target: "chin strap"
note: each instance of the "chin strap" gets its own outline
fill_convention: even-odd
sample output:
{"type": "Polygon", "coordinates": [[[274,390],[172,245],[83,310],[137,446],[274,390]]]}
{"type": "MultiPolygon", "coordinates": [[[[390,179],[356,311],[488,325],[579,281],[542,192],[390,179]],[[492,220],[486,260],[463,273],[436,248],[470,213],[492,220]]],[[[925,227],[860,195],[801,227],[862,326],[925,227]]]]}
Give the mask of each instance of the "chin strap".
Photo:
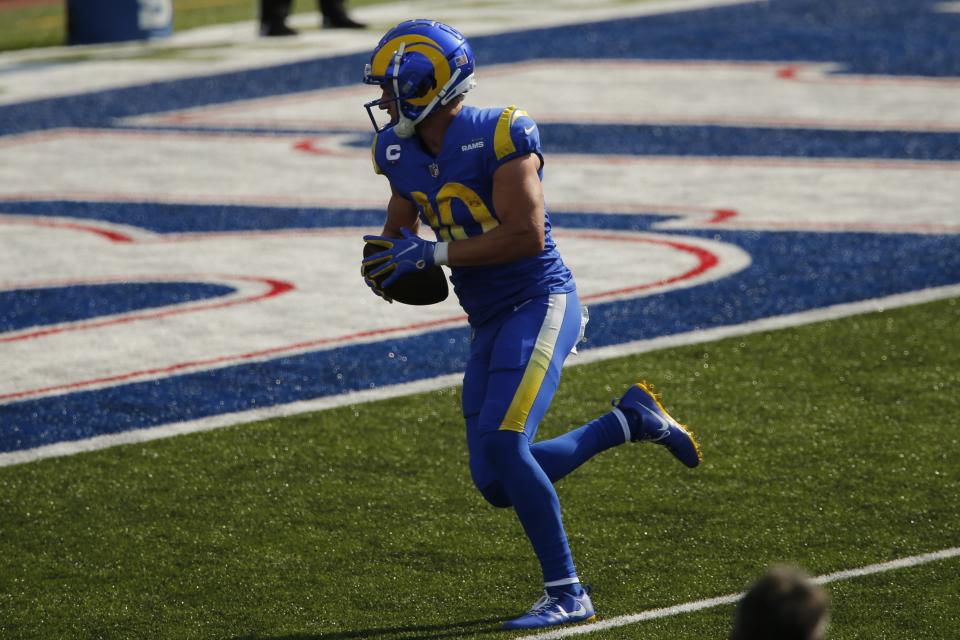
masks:
{"type": "Polygon", "coordinates": [[[397,123],[392,127],[397,136],[405,139],[414,136],[416,123],[412,120],[406,117],[401,114],[397,123]]]}
{"type": "Polygon", "coordinates": [[[392,82],[396,108],[399,116],[398,124],[394,127],[397,133],[401,137],[406,138],[412,136],[412,131],[408,134],[404,135],[402,131],[406,131],[406,126],[401,131],[401,127],[406,119],[402,112],[400,100],[399,81],[400,68],[406,44],[405,42],[401,42],[400,46],[393,58],[392,63],[393,67],[392,82]]]}

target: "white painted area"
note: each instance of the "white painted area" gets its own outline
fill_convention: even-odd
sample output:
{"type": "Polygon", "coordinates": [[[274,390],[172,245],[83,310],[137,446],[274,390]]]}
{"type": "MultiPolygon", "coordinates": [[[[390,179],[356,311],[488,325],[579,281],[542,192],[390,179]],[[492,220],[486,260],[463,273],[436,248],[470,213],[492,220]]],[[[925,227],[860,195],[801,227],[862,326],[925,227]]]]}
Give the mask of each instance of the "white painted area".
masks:
{"type": "MultiPolygon", "coordinates": [[[[904,231],[940,233],[960,231],[956,203],[960,201],[960,163],[789,158],[622,156],[551,154],[546,159],[544,188],[549,210],[624,213],[671,213],[681,218],[661,225],[663,229],[714,226],[761,229],[904,231]],[[712,221],[717,210],[733,210],[736,215],[719,223],[712,221]]],[[[350,133],[312,138],[286,135],[246,135],[196,132],[103,130],[64,130],[16,137],[0,142],[0,201],[19,199],[59,199],[261,204],[378,209],[389,199],[386,179],[373,175],[368,147],[343,147],[350,133]],[[61,171],[62,158],[72,158],[72,170],[61,171]],[[304,142],[316,152],[310,153],[294,148],[304,142]]]]}
{"type": "MultiPolygon", "coordinates": [[[[763,62],[604,60],[548,60],[482,67],[478,70],[479,86],[469,94],[470,103],[483,106],[519,103],[535,120],[546,123],[708,125],[864,130],[960,131],[960,80],[890,76],[835,75],[843,70],[835,65],[763,62]]],[[[366,130],[370,124],[361,104],[378,96],[377,90],[363,85],[267,98],[130,119],[131,124],[324,130],[366,130]]]]}
{"type": "Polygon", "coordinates": [[[536,118],[549,122],[598,123],[706,124],[744,126],[826,128],[877,130],[960,130],[960,80],[883,76],[833,75],[844,70],[836,65],[818,64],[687,61],[680,62],[576,60],[563,60],[505,65],[490,69],[472,98],[483,104],[501,104],[523,99],[523,107],[536,118]]]}
{"type": "MultiPolygon", "coordinates": [[[[42,459],[65,456],[127,444],[131,444],[254,422],[271,418],[278,418],[331,408],[398,397],[451,387],[461,382],[461,373],[413,382],[310,400],[193,420],[80,440],[52,444],[25,450],[0,453],[0,467],[26,463],[42,459]]],[[[960,285],[929,289],[758,320],[740,324],[695,331],[583,351],[566,361],[566,367],[691,344],[702,344],[726,338],[791,327],[923,303],[960,296],[960,285]]]]}
{"type": "Polygon", "coordinates": [[[953,1],[951,2],[942,2],[935,6],[935,10],[946,13],[960,13],[960,2],[953,1]]]}
{"type": "Polygon", "coordinates": [[[224,103],[210,106],[183,109],[122,119],[119,124],[135,126],[168,126],[210,128],[244,128],[314,132],[320,130],[359,132],[372,132],[371,124],[363,104],[380,96],[377,88],[362,84],[352,86],[289,94],[224,103]]]}
{"type": "Polygon", "coordinates": [[[747,3],[756,0],[661,0],[652,2],[615,0],[592,0],[586,3],[575,0],[551,0],[549,11],[536,3],[522,3],[511,0],[487,0],[477,3],[453,3],[442,0],[418,0],[409,2],[387,2],[381,5],[351,9],[351,15],[371,25],[368,30],[318,30],[319,18],[316,13],[291,17],[291,25],[303,30],[300,35],[290,38],[259,38],[255,18],[255,3],[251,3],[251,22],[217,26],[176,33],[172,38],[141,43],[46,48],[0,54],[0,104],[5,104],[181,78],[202,76],[352,53],[369,52],[389,28],[414,15],[448,22],[469,36],[608,19],[747,3]]]}
{"type": "Polygon", "coordinates": [[[960,163],[836,160],[789,158],[587,156],[555,154],[548,159],[548,182],[545,187],[549,203],[556,209],[635,212],[676,211],[690,218],[666,223],[659,228],[680,228],[706,225],[704,211],[733,210],[738,215],[716,226],[780,230],[792,229],[957,232],[959,222],[956,205],[960,196],[960,163]]]}
{"type": "Polygon", "coordinates": [[[390,191],[385,180],[373,175],[369,148],[341,149],[334,137],[317,141],[330,147],[330,155],[307,154],[293,148],[303,137],[260,135],[198,135],[191,133],[102,130],[63,130],[0,140],[0,196],[42,198],[62,194],[77,199],[117,199],[143,201],[174,201],[226,203],[254,203],[263,202],[341,206],[363,194],[360,207],[385,207],[390,191]],[[62,169],[62,158],[71,158],[71,171],[62,169]]]}
{"type": "MultiPolygon", "coordinates": [[[[735,603],[743,597],[745,593],[737,593],[682,604],[603,620],[592,624],[566,627],[521,637],[521,640],[551,640],[589,634],[655,619],[669,617],[735,603]]],[[[933,552],[901,558],[892,561],[874,564],[815,577],[814,582],[821,584],[845,580],[903,569],[960,557],[960,547],[952,547],[933,552]]]]}
{"type": "MultiPolygon", "coordinates": [[[[0,268],[0,290],[40,288],[60,284],[160,281],[212,282],[237,287],[238,293],[221,300],[203,301],[166,309],[145,310],[50,327],[34,327],[17,332],[0,333],[0,362],[14,363],[0,379],[0,403],[279,357],[465,324],[465,318],[453,295],[441,304],[424,307],[388,305],[369,293],[358,274],[363,235],[378,229],[346,229],[260,233],[203,234],[170,239],[141,232],[135,242],[111,242],[91,231],[43,226],[47,220],[0,215],[0,244],[8,249],[0,268]],[[263,279],[289,283],[294,289],[269,298],[255,299],[266,290],[263,279]]],[[[751,259],[739,248],[718,242],[654,234],[608,233],[601,236],[570,231],[558,234],[566,259],[577,275],[582,296],[594,300],[633,297],[702,284],[746,268],[751,259]],[[692,273],[700,263],[692,250],[707,252],[719,263],[704,273],[692,273]]]]}

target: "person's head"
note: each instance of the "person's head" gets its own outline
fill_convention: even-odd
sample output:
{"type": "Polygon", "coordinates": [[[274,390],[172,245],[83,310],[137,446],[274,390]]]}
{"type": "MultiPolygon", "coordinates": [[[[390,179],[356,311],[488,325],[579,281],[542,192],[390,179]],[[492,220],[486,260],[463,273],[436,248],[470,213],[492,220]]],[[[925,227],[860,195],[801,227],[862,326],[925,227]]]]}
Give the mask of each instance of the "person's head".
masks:
{"type": "Polygon", "coordinates": [[[475,62],[471,48],[464,36],[450,26],[435,21],[419,19],[402,22],[384,35],[373,52],[364,72],[364,82],[381,87],[381,97],[364,105],[377,133],[392,126],[400,137],[412,137],[416,125],[435,112],[476,86],[474,71],[475,62]],[[378,125],[373,111],[374,107],[388,111],[391,121],[382,127],[378,125]]]}
{"type": "Polygon", "coordinates": [[[817,585],[802,571],[797,568],[788,566],[779,566],[771,569],[753,584],[738,605],[730,640],[823,640],[826,636],[829,602],[825,591],[817,585]]]}

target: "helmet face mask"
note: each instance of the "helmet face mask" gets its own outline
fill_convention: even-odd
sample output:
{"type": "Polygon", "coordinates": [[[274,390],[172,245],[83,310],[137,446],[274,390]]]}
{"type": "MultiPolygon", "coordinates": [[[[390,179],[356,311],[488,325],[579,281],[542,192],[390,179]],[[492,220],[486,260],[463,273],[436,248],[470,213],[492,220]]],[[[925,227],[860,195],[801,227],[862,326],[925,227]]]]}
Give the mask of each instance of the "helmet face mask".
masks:
{"type": "Polygon", "coordinates": [[[388,94],[364,104],[374,128],[378,133],[392,127],[402,137],[412,136],[416,126],[439,106],[444,105],[475,86],[473,53],[465,38],[454,29],[441,23],[429,20],[411,20],[400,24],[385,35],[374,51],[364,73],[364,83],[380,86],[388,94]],[[383,126],[378,125],[373,108],[385,108],[391,112],[391,121],[383,126]]]}
{"type": "Polygon", "coordinates": [[[395,125],[399,122],[399,99],[393,95],[393,89],[386,83],[380,87],[389,95],[368,102],[364,104],[365,108],[373,126],[375,132],[379,133],[395,125]],[[378,124],[374,109],[388,110],[391,114],[390,120],[382,125],[378,124]]]}

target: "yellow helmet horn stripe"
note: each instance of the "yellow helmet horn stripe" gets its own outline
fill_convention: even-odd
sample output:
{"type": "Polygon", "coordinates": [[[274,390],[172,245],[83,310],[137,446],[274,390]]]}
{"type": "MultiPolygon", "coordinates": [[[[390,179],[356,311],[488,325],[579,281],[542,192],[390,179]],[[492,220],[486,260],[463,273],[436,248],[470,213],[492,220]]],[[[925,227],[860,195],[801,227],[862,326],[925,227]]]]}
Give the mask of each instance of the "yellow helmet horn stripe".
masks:
{"type": "Polygon", "coordinates": [[[406,44],[405,51],[414,51],[422,54],[432,62],[437,85],[434,90],[421,97],[408,99],[407,102],[419,106],[426,106],[438,90],[446,84],[450,77],[449,65],[439,45],[433,40],[425,36],[414,34],[409,34],[394,38],[384,45],[376,54],[371,64],[371,73],[375,76],[385,76],[391,60],[402,44],[406,44]]]}

